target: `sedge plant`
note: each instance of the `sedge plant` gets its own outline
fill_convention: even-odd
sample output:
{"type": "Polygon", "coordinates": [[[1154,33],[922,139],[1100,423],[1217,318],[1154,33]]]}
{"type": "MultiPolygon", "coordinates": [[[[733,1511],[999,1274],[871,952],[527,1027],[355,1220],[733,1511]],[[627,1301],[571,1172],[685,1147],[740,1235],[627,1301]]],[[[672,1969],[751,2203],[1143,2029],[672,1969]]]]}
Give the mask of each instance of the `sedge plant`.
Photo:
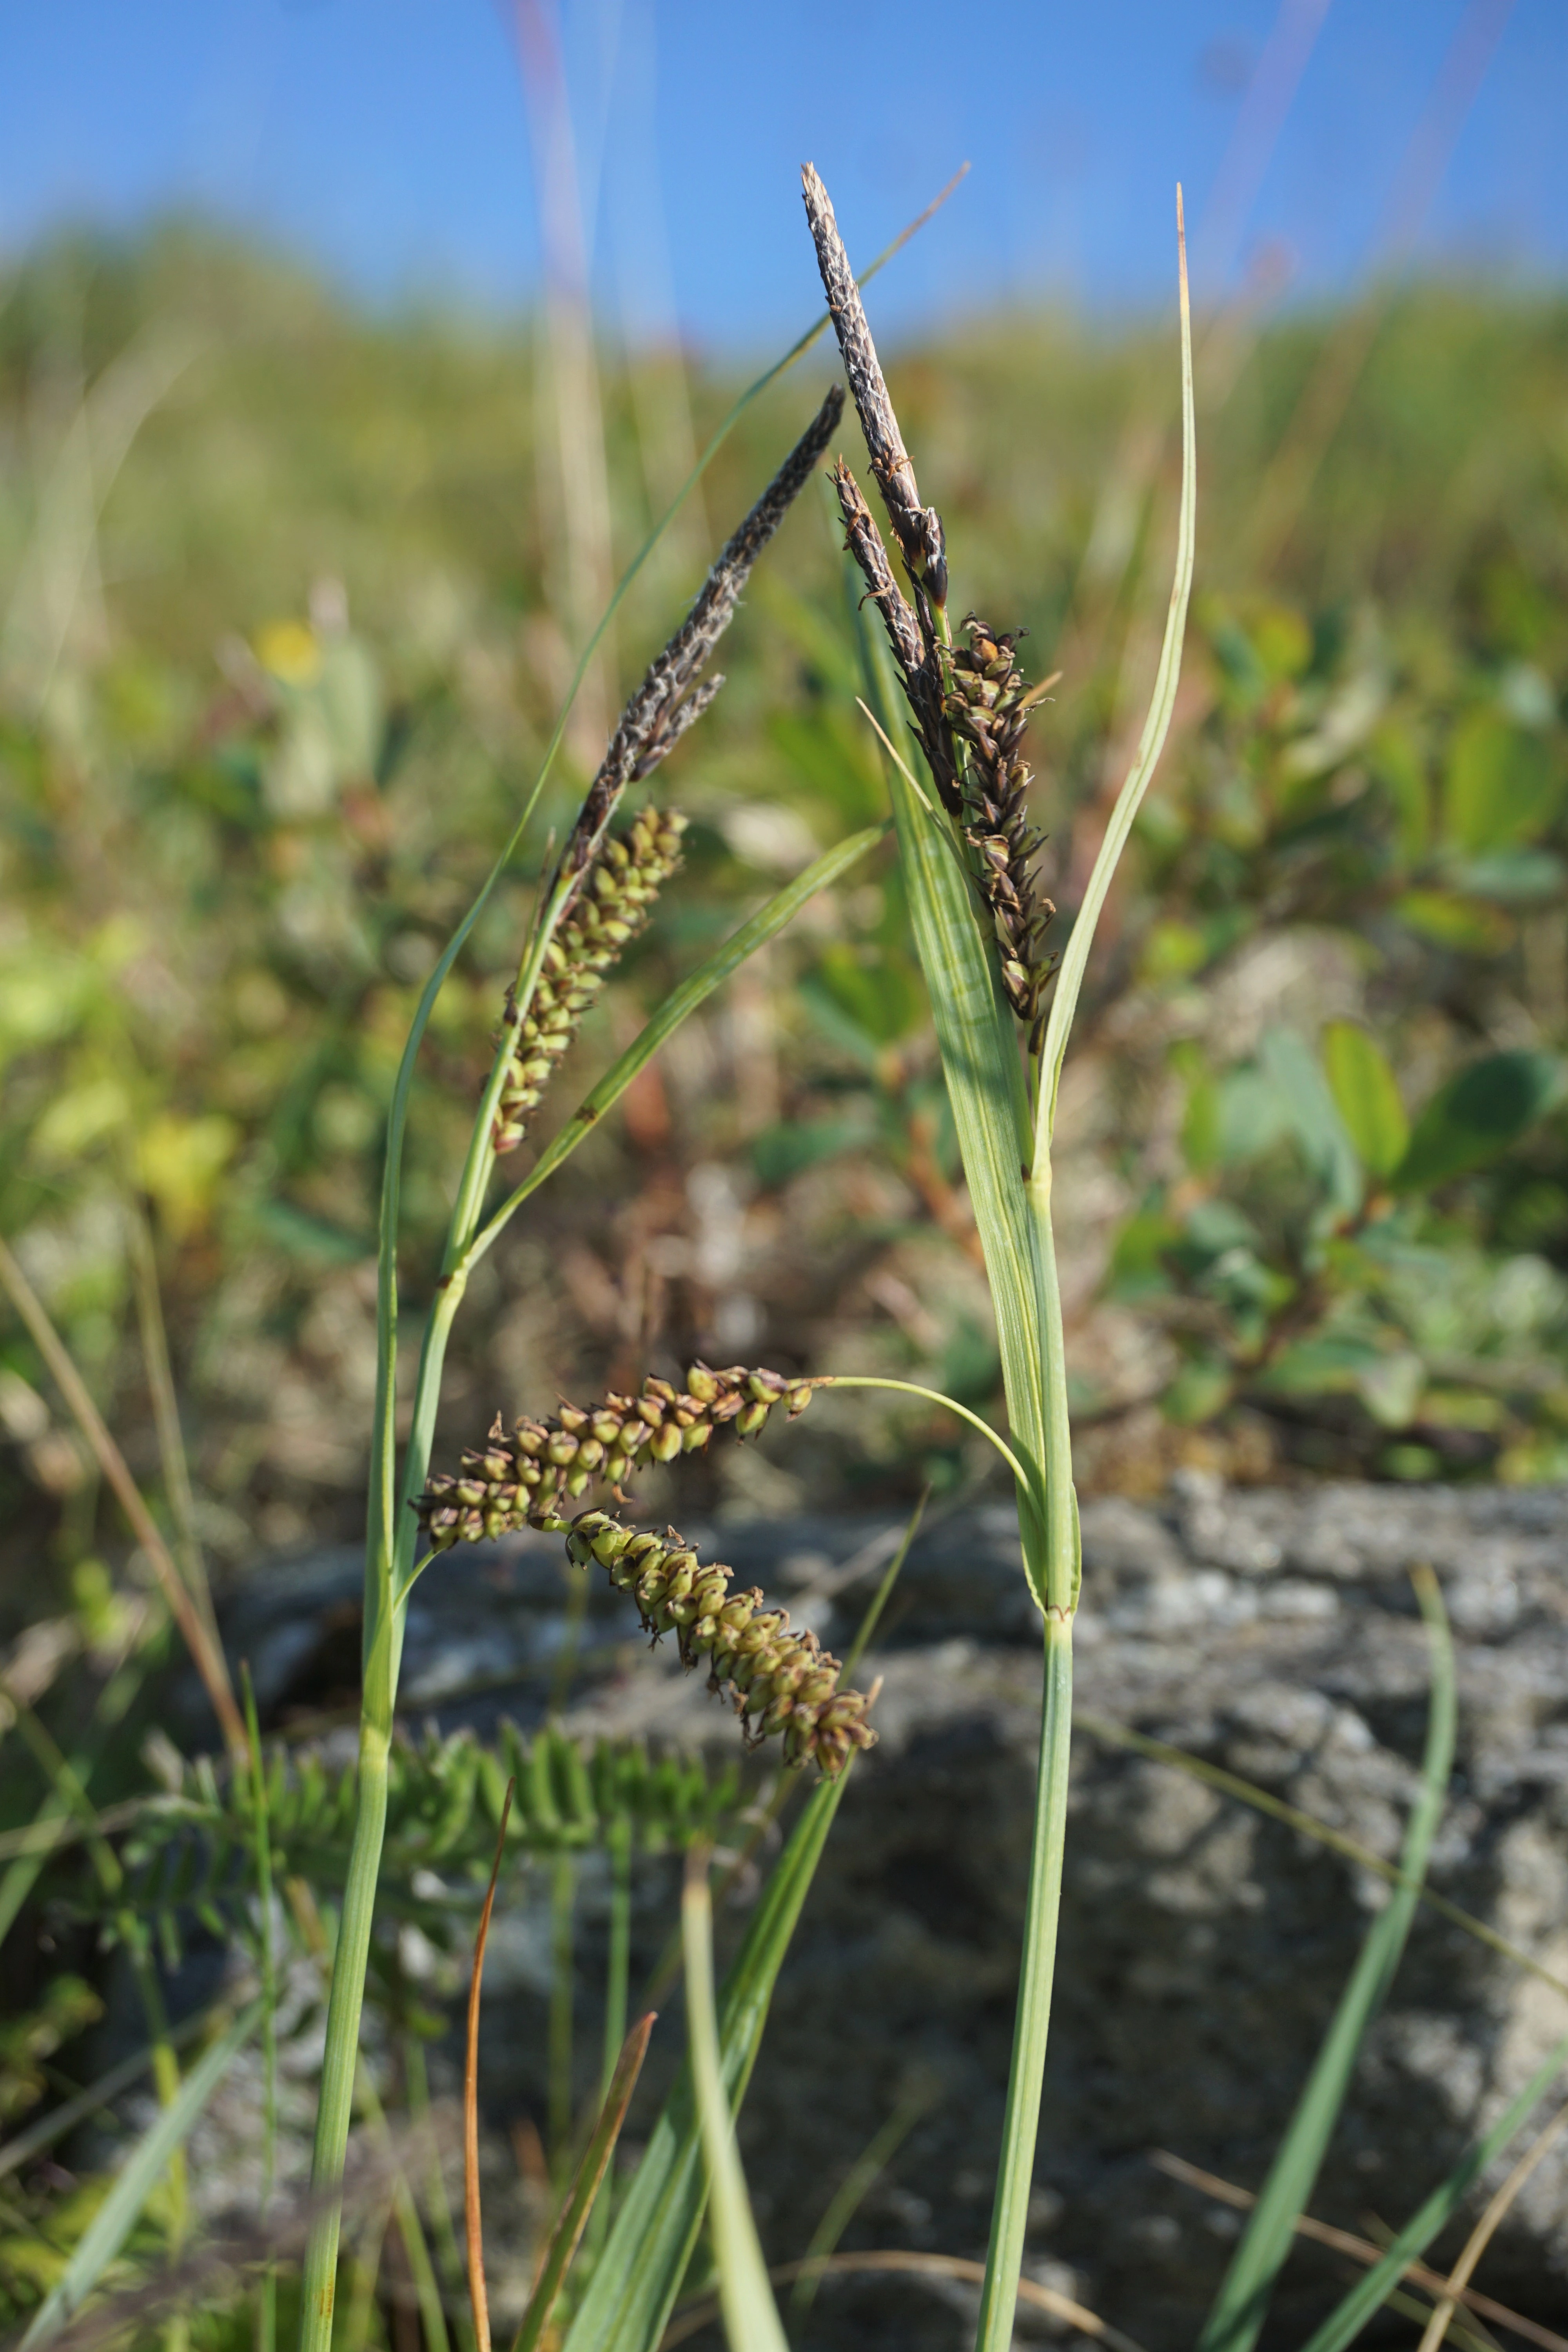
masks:
{"type": "MultiPolygon", "coordinates": [[[[835,389],[721,553],[693,607],[631,696],[559,855],[549,864],[504,1003],[424,1332],[406,1444],[396,1446],[399,1192],[413,1066],[437,993],[489,892],[488,883],[426,985],[396,1082],[384,1174],[362,1710],[353,1781],[263,1761],[255,1715],[218,1710],[237,1757],[226,1780],[198,1766],[171,1814],[139,1819],[130,1854],[140,1910],[190,1904],[215,1917],[233,1853],[252,1856],[261,1916],[261,1999],[231,2021],[169,2095],[26,2333],[26,2347],[60,2334],[116,2259],[141,2209],[247,2035],[262,2027],[270,2180],[275,2069],[271,1885],[344,1880],[330,1948],[331,1982],[300,2309],[300,2352],[331,2352],[339,2270],[342,2180],[354,2103],[384,2129],[359,2043],[382,1864],[466,1861],[494,1844],[491,1898],[505,1848],[552,1859],[569,1904],[573,1850],[599,1842],[616,1865],[600,2116],[564,2190],[516,2351],[655,2352],[686,2280],[707,2211],[731,2352],[779,2352],[787,2339],[771,2284],[848,2266],[976,2279],[979,2352],[1006,2352],[1020,2294],[1089,2335],[1136,2352],[1100,2319],[1020,2276],[1050,2012],[1063,1861],[1080,1552],[1052,1205],[1052,1141],[1061,1068],[1100,915],[1171,724],[1193,569],[1195,496],[1191,341],[1178,191],[1183,469],[1175,576],[1150,713],[1063,949],[1039,879],[1026,738],[1030,712],[1049,686],[1024,680],[1016,635],[971,615],[953,627],[942,519],[922,501],[825,187],[808,165],[805,211],[891,545],[842,457],[831,475],[853,583],[868,712],[886,749],[892,817],[838,844],[771,899],[670,995],[520,1181],[498,1186],[593,1003],[680,861],[684,819],[664,803],[624,807],[700,719],[723,681],[706,672],[753,566],[834,440],[845,404],[835,389]],[[912,1526],[845,1664],[675,1534],[627,1523],[638,1474],[797,1418],[819,1393],[854,1384],[909,1390],[984,1431],[1015,1478],[1024,1569],[1041,1617],[1044,1668],[1039,1759],[1014,2046],[985,2268],[941,2255],[833,2253],[849,2190],[830,2205],[805,2263],[766,2269],[732,2138],[780,1967],[858,1757],[874,1742],[876,1690],[853,1680],[912,1526]],[[891,830],[895,836],[999,1334],[1008,1430],[909,1382],[700,1363],[590,1402],[497,1419],[450,1469],[430,1460],[447,1344],[475,1266],[691,1012],[891,830]],[[526,1527],[559,1535],[577,1568],[600,1571],[738,1713],[748,1745],[776,1739],[785,1763],[816,1774],[721,1984],[713,1977],[706,1852],[733,1782],[670,1784],[642,1758],[605,1749],[590,1764],[553,1724],[531,1747],[393,1741],[405,1610],[416,1578],[463,1545],[526,1527]],[[689,2054],[629,2184],[613,2200],[609,2167],[653,2019],[627,2030],[630,1853],[643,1833],[691,1848],[683,1916],[689,2054]],[[198,1822],[209,1843],[199,1889],[180,1835],[198,1822]]],[[[1400,1960],[1444,1801],[1455,1737],[1453,1660],[1435,1579],[1416,1578],[1435,1670],[1422,1787],[1392,1881],[1204,2328],[1198,2352],[1249,2352],[1313,2187],[1363,2042],[1400,1960]]],[[[1320,2327],[1307,2352],[1339,2352],[1401,2284],[1568,2059],[1565,2040],[1320,2327]]],[[[474,2342],[489,2346],[478,2199],[478,2011],[482,1927],[471,1990],[467,2129],[474,2342]]],[[[397,2172],[390,2192],[432,2346],[449,2338],[411,2192],[397,2172]]],[[[1133,1733],[1104,1732],[1280,1811],[1264,1794],[1133,1733]]],[[[367,2340],[372,2272],[357,2261],[345,2337],[367,2340]]],[[[271,2352],[276,2310],[271,2263],[264,2264],[256,2342],[271,2352]]],[[[1461,2262],[1427,2336],[1434,2348],[1469,2276],[1461,2262]]],[[[193,1605],[182,1625],[199,1660],[206,1625],[193,1605]]],[[[542,773],[490,884],[531,816],[542,773]]],[[[125,1909],[122,1875],[102,1899],[125,1909]]]]}
{"type": "MultiPolygon", "coordinates": [[[[341,2180],[355,2093],[358,2037],[381,1857],[405,1607],[415,1580],[438,1552],[523,1525],[563,1534],[571,1559],[598,1566],[734,1705],[751,1742],[779,1735],[788,1763],[816,1766],[823,1782],[775,1872],[777,1928],[758,1946],[755,1998],[731,2011],[727,2091],[742,2089],[779,1959],[850,1761],[873,1738],[869,1705],[813,1639],[672,1536],[637,1531],[620,1517],[626,1483],[645,1462],[673,1464],[722,1434],[752,1435],[780,1405],[794,1418],[816,1385],[752,1367],[692,1365],[680,1386],[649,1376],[637,1391],[493,1426],[453,1472],[429,1472],[446,1345],[474,1266],[538,1182],[582,1137],[668,1031],[668,1006],[524,1181],[490,1207],[497,1164],[514,1150],[587,1008],[679,859],[682,819],[647,805],[617,831],[623,796],[658,767],[720,689],[705,672],[757,558],[834,437],[844,402],[837,388],[718,559],[690,613],[632,696],[541,894],[501,1013],[500,1037],[461,1173],[423,1345],[400,1476],[395,1446],[398,1183],[412,1062],[434,996],[469,929],[462,925],[428,983],[395,1093],[382,1213],[378,1379],[369,1517],[356,1817],[332,1969],[311,2178],[320,2213],[305,2256],[300,2352],[328,2352],[336,2285],[341,2180]]],[[[1000,1331],[1026,1569],[1044,1621],[1047,1685],[1019,2015],[980,2330],[987,2348],[1010,2342],[1044,2065],[1065,1826],[1072,1628],[1079,1576],[1059,1295],[1050,1223],[1050,1147],[1058,1080],[1096,918],[1170,723],[1192,568],[1194,497],[1190,352],[1183,258],[1184,478],[1177,575],[1152,709],[1060,964],[1045,943],[1052,910],[1037,890],[1022,736],[1031,704],[1008,637],[972,619],[957,646],[947,620],[947,562],[940,516],[922,505],[825,188],[808,166],[806,207],[846,373],[901,561],[907,594],[847,464],[833,476],[850,549],[885,625],[935,802],[894,754],[893,819],[1000,1331]]],[[[579,2313],[585,2342],[631,2344],[668,2312],[701,2212],[695,2113],[679,2131],[684,2191],[664,2206],[635,2273],[646,2282],[637,2313],[579,2313]]],[[[816,866],[710,964],[711,985],[880,834],[876,827],[816,866]]],[[[623,2240],[647,2221],[634,2189],[615,2228],[623,2240]]],[[[626,2280],[612,2236],[599,2276],[626,2280]]],[[[688,983],[681,1013],[707,991],[688,983]]]]}
{"type": "MultiPolygon", "coordinates": [[[[1059,1290],[1051,1225],[1051,1138],[1062,1059],[1097,918],[1170,724],[1192,572],[1195,493],[1184,253],[1182,259],[1184,467],[1177,572],[1152,709],[1063,958],[1047,945],[1054,908],[1039,891],[1023,735],[1039,690],[1020,677],[1014,638],[971,617],[956,644],[947,617],[948,564],[941,516],[923,505],[825,187],[807,166],[805,204],[835,331],[904,577],[902,585],[850,467],[840,458],[832,474],[848,548],[882,623],[931,792],[922,788],[888,733],[898,723],[884,698],[895,830],[1001,1337],[1010,1439],[986,1430],[1016,1475],[1026,1570],[1043,1619],[1046,1670],[1039,1775],[1018,2019],[981,2320],[983,2347],[1010,2343],[1037,2126],[1059,1904],[1071,1716],[1071,1634],[1080,1578],[1059,1290]]],[[[788,1763],[815,1764],[830,1783],[873,1737],[867,1696],[846,1687],[837,1663],[677,1538],[634,1530],[617,1515],[628,1480],[651,1461],[672,1465],[728,1432],[750,1436],[781,1406],[793,1420],[821,1383],[751,1367],[695,1364],[681,1386],[649,1376],[637,1392],[494,1424],[453,1471],[437,1472],[412,1496],[427,1555],[526,1526],[564,1534],[572,1559],[598,1565],[637,1601],[647,1630],[674,1636],[685,1664],[707,1663],[710,1689],[729,1693],[752,1741],[780,1734],[788,1763]]],[[[543,911],[511,1002],[519,1046],[490,1083],[496,1148],[510,1148],[551,1071],[587,985],[583,965],[605,938],[597,904],[626,935],[679,849],[679,822],[645,814],[612,871],[600,863],[613,795],[642,758],[643,709],[658,704],[659,663],[627,714],[543,898],[543,911]]],[[[574,2352],[630,2352],[667,2314],[697,2216],[689,2196],[667,2206],[659,2251],[632,2242],[639,2223],[633,2196],[606,2250],[605,2278],[659,2277],[661,2286],[609,2306],[595,2282],[570,2339],[574,2352]]],[[[688,677],[682,642],[704,636],[697,613],[663,658],[688,677]]],[[[698,2151],[689,2128],[682,2143],[689,2172],[698,2151]]]]}

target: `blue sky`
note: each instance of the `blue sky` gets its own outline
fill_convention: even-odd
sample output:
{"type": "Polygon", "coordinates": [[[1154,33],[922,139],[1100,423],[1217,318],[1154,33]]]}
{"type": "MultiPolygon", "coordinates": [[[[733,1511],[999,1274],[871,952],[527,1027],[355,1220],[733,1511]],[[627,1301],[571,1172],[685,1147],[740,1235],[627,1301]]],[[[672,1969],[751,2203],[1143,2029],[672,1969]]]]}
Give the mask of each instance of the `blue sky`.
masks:
{"type": "Polygon", "coordinates": [[[1546,0],[26,0],[0,16],[0,253],[69,219],[127,227],[171,208],[195,209],[261,233],[374,299],[431,294],[484,307],[514,308],[538,290],[541,246],[517,28],[518,7],[559,8],[596,302],[634,331],[680,331],[707,343],[770,341],[805,320],[818,297],[799,209],[795,166],[809,154],[828,179],[853,255],[866,258],[967,158],[967,184],[884,281],[879,312],[889,326],[969,303],[1044,293],[1112,310],[1170,298],[1172,186],[1184,180],[1202,292],[1256,279],[1308,297],[1402,263],[1568,276],[1568,5],[1546,0]]]}

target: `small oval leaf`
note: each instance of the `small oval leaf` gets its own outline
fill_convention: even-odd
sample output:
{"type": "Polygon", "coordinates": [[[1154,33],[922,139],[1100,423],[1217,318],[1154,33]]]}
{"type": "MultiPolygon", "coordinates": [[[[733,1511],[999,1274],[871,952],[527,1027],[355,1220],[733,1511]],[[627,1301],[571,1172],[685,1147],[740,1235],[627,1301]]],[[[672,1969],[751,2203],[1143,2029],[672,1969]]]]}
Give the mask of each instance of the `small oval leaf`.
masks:
{"type": "Polygon", "coordinates": [[[1445,782],[1444,812],[1448,836],[1459,848],[1473,856],[1516,846],[1540,835],[1555,813],[1563,795],[1563,775],[1549,743],[1539,734],[1512,724],[1496,710],[1483,708],[1469,711],[1456,729],[1450,748],[1445,782]]]}
{"type": "Polygon", "coordinates": [[[1391,1066],[1372,1036],[1357,1024],[1336,1020],[1326,1024],[1322,1038],[1324,1071],[1342,1119],[1363,1165],[1376,1178],[1388,1178],[1400,1164],[1409,1141],[1409,1123],[1391,1066]]]}

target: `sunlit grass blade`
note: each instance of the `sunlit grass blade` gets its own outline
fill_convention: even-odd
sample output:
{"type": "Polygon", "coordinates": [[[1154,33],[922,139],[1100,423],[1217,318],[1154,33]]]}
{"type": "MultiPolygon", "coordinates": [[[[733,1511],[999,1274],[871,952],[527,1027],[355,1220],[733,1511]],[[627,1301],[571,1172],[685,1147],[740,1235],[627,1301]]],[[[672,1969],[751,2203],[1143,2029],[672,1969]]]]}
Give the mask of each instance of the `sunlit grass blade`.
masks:
{"type": "Polygon", "coordinates": [[[1482,2139],[1476,2143],[1394,2237],[1378,2264],[1353,2287],[1302,2347],[1302,2352],[1342,2352],[1389,2299],[1410,2264],[1425,2252],[1498,2155],[1503,2150],[1568,2063],[1568,2038],[1561,2039],[1482,2139]]]}
{"type": "Polygon", "coordinates": [[[790,2300],[792,2324],[798,2326],[810,2311],[822,2276],[824,2263],[831,2257],[858,2209],[915,2125],[932,2106],[934,2093],[931,2084],[922,2084],[901,2098],[854,2162],[828,2204],[809,2242],[790,2300]]]}
{"type": "MultiPolygon", "coordinates": [[[[618,2212],[594,2274],[565,2336],[563,2352],[655,2352],[695,2246],[706,2201],[700,2137],[689,2067],[686,2067],[668,2100],[618,2212]]],[[[718,2032],[724,2094],[732,2113],[739,2109],[754,2063],[778,1973],[837,1809],[854,1770],[853,1759],[841,1774],[813,1790],[753,1910],[743,1941],[721,1988],[718,2006],[718,2032]]]]}
{"type": "Polygon", "coordinates": [[[113,2186],[74,2252],[63,2273],[35,2315],[19,2344],[18,2352],[33,2352],[57,2336],[93,2291],[120,2252],[163,2171],[183,2144],[262,2012],[260,2002],[244,2011],[188,2074],[170,2105],[163,2107],[115,2177],[113,2186]]]}
{"type": "Polygon", "coordinates": [[[1431,1649],[1432,1685],[1421,1787],[1411,1814],[1400,1857],[1400,1882],[1371,1927],[1289,2126],[1199,2337],[1198,2352],[1249,2352],[1263,2325],[1274,2283],[1293,2242],[1297,2217],[1309,2206],[1325,2151],[1342,2106],[1366,2032],[1381,2009],[1402,1958],[1446,1797],[1452,1767],[1457,1705],[1452,1643],[1436,1577],[1426,1568],[1414,1578],[1431,1649]]]}
{"type": "Polygon", "coordinates": [[[484,1960],[516,1784],[515,1778],[509,1778],[504,1793],[489,1879],[476,1932],[468,2006],[463,2092],[465,2235],[468,2275],[476,2352],[490,2352],[490,2333],[485,2270],[480,2186],[479,2131],[479,2046],[484,1960]]]}
{"type": "Polygon", "coordinates": [[[595,2131],[584,2155],[552,2236],[541,2271],[513,2346],[513,2352],[535,2352],[550,2327],[560,2292],[603,2186],[641,2070],[656,2016],[651,2011],[639,2019],[627,2034],[603,2102],[595,2131]]]}
{"type": "Polygon", "coordinates": [[[1446,2290],[1423,2335],[1417,2352],[1438,2352],[1444,2338],[1455,2323],[1460,2297],[1489,2244],[1531,2178],[1568,2126],[1568,2105],[1562,2105],[1518,2161],[1491,2200],[1470,2234],[1446,2284],[1446,2290]]]}
{"type": "MultiPolygon", "coordinates": [[[[1258,2202],[1255,2195],[1163,2150],[1152,2150],[1149,2160],[1156,2169],[1238,2211],[1251,2211],[1258,2202]]],[[[1494,2319],[1547,2352],[1568,2352],[1568,2340],[1468,2285],[1461,2291],[1460,2301],[1481,2320],[1494,2319]]],[[[1368,2267],[1382,2260],[1384,2247],[1303,2213],[1296,2219],[1295,2232],[1368,2267]]],[[[1413,2263],[1405,2273],[1409,2281],[1430,2295],[1442,2296],[1446,2283],[1441,2274],[1413,2263]]]]}
{"type": "Polygon", "coordinates": [[[575,1150],[684,1022],[752,956],[786,927],[815,895],[832,885],[887,834],[886,824],[861,829],[821,856],[768,901],[666,998],[633,1042],[589,1093],[581,1107],[551,1140],[530,1172],[495,1211],[472,1244],[468,1260],[477,1261],[493,1244],[513,1213],[575,1150]]]}
{"type": "Polygon", "coordinates": [[[731,2352],[789,2352],[773,2296],[735,2142],[733,2122],[724,2088],[714,2009],[710,1904],[706,1849],[694,1849],[688,1854],[682,1915],[689,2043],[710,2193],[710,2227],[725,2331],[731,2352]]]}
{"type": "Polygon", "coordinates": [[[1177,192],[1182,352],[1183,468],[1176,567],[1153,693],[1133,763],[1119,793],[1054,982],[1040,1071],[1034,1156],[1037,1176],[1047,1163],[1061,1068],[1098,920],[1133,823],[1164,745],[1175,703],[1195,556],[1196,475],[1191,321],[1181,190],[1177,192]]]}

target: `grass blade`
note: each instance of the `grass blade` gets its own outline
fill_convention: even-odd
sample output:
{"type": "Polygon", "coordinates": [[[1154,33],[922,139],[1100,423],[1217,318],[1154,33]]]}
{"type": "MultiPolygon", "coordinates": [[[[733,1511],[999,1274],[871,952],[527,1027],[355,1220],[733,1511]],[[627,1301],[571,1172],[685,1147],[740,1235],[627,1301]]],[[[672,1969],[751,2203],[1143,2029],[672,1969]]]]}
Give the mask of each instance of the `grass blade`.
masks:
{"type": "Polygon", "coordinates": [[[1068,1035],[1098,920],[1131,826],[1163,748],[1174,707],[1194,564],[1196,487],[1191,319],[1181,189],[1177,190],[1182,354],[1183,474],[1176,569],[1153,693],[1134,761],[1118,796],[1056,977],[1042,1058],[1034,1156],[1037,1177],[1047,1167],[1058,1083],[1068,1035]]]}
{"type": "Polygon", "coordinates": [[[1431,1649],[1432,1690],[1420,1790],[1407,1829],[1400,1859],[1400,1883],[1370,1928],[1288,2129],[1199,2337],[1198,2352],[1250,2352],[1263,2324],[1273,2285],[1293,2242],[1297,2217],[1308,2208],[1326,2147],[1344,2101],[1366,2032],[1381,2008],[1403,1954],[1448,1787],[1455,1738],[1456,1691],[1452,1643],[1436,1578],[1427,1568],[1414,1577],[1431,1649]]]}
{"type": "MultiPolygon", "coordinates": [[[[1331,1849],[1394,1886],[1411,1884],[1399,1868],[1342,1832],[1208,1760],[1086,1710],[1074,1709],[1074,1726],[1111,1745],[1120,1746],[1184,1772],[1331,1849]]],[[[1423,1884],[1415,1887],[1421,1904],[1567,2000],[1568,1982],[1486,1923],[1423,1884]]]]}
{"type": "Polygon", "coordinates": [[[1568,2063],[1568,2038],[1560,2041],[1487,2134],[1436,2188],[1392,2242],[1375,2267],[1344,2297],[1302,2348],[1302,2352],[1342,2352],[1392,2294],[1408,2268],[1425,2251],[1456,2212],[1473,2186],[1527,2119],[1530,2113],[1568,2063]]]}
{"type": "MultiPolygon", "coordinates": [[[[1038,1606],[1044,1607],[1040,1447],[1045,1418],[1045,1379],[1035,1312],[1038,1276],[1021,1180],[1028,1135],[1026,1094],[1014,1025],[994,980],[994,954],[982,933],[967,877],[943,819],[923,799],[895,760],[889,777],[895,823],[918,952],[931,998],[944,1076],[995,1311],[1013,1448],[1022,1460],[1028,1482],[1019,1494],[1025,1559],[1038,1606]]],[[[879,642],[862,630],[886,723],[893,719],[893,689],[879,642]]]]}
{"type": "Polygon", "coordinates": [[[633,2027],[626,2037],[603,2103],[597,2126],[574,2179],[568,2198],[553,2231],[541,2271],[513,2347],[513,2352],[535,2352],[549,2326],[561,2289],[603,2185],[642,2066],[657,2013],[648,2011],[633,2027]]]}
{"type": "Polygon", "coordinates": [[[516,1782],[508,1779],[498,1829],[491,1874],[477,1927],[467,2017],[463,2104],[466,2253],[476,2352],[490,2352],[491,2342],[484,2262],[479,2149],[479,2040],[484,1959],[516,1782]]]}
{"type": "Polygon", "coordinates": [[[1568,2124],[1568,2105],[1561,2106],[1515,2166],[1489,2202],[1469,2237],[1447,2283],[1442,2299],[1435,2310],[1420,2342],[1419,2352],[1437,2352],[1454,2320],[1460,2298],[1488,2245],[1531,2176],[1568,2124]]]}
{"type": "MultiPolygon", "coordinates": [[[[277,2029],[278,1989],[276,1961],[273,1880],[268,1788],[254,1690],[247,1663],[242,1662],[241,1675],[250,1755],[250,1790],[258,1915],[263,2080],[262,2174],[258,2221],[265,2233],[275,2186],[279,2118],[277,2029]]],[[[277,2273],[269,2257],[264,2266],[257,2309],[256,2352],[276,2352],[277,2273]]]]}
{"type": "MultiPolygon", "coordinates": [[[[1236,2210],[1248,2212],[1257,2205],[1256,2195],[1163,2150],[1152,2150],[1148,2159],[1155,2169],[1236,2210]]],[[[1481,2320],[1493,2319],[1549,2352],[1568,2352],[1568,2339],[1526,2318],[1510,2307],[1467,2286],[1459,2291],[1459,2300],[1481,2320]]],[[[1385,2248],[1303,2213],[1296,2218],[1295,2233],[1346,2255],[1358,2263],[1372,2267],[1381,2260],[1385,2248]]],[[[1443,2276],[1416,2263],[1407,2265],[1405,2276],[1430,2296],[1441,2297],[1447,2283],[1443,2276]]]]}
{"type": "Polygon", "coordinates": [[[187,2075],[172,2103],[162,2110],[118,2174],[112,2187],[58,2281],[36,2313],[18,2347],[18,2352],[33,2352],[60,2333],[115,2260],[172,2157],[178,2151],[240,2048],[260,2018],[259,2001],[242,2013],[187,2075]]]}
{"type": "Polygon", "coordinates": [[[707,1850],[694,1849],[688,1853],[682,1919],[689,2049],[710,2197],[710,2226],[725,2331],[731,2352],[789,2352],[773,2297],[735,2142],[733,2122],[723,2084],[713,1997],[711,1920],[707,1850]]]}
{"type": "MultiPolygon", "coordinates": [[[[122,2091],[157,2065],[160,2047],[148,2044],[107,2072],[95,2082],[0,2147],[0,2179],[14,2171],[64,2137],[79,2123],[106,2107],[122,2091]]],[[[164,2046],[174,2051],[196,2039],[213,2023],[213,2012],[203,2011],[170,2029],[164,2046]]]]}
{"type": "MultiPolygon", "coordinates": [[[[615,2221],[599,2263],[568,2331],[562,2352],[655,2352],[695,2246],[706,2201],[700,2137],[690,2070],[686,2066],[665,2106],[615,2221]]],[[[755,2060],[776,1978],[853,1767],[853,1759],[843,1773],[814,1789],[765,1886],[720,1995],[718,2032],[724,2094],[732,2112],[738,2110],[755,2060]]]]}
{"type": "Polygon", "coordinates": [[[185,1642],[236,1764],[244,1769],[249,1757],[246,1733],[222,1650],[207,1629],[120,1450],[100,1416],[69,1352],[10,1249],[0,1239],[0,1283],[36,1344],[149,1561],[163,1598],[185,1642]]]}
{"type": "Polygon", "coordinates": [[[798,2327],[808,2315],[823,2273],[823,2265],[834,2254],[844,2233],[860,2206],[913,2126],[928,2113],[934,2101],[934,2087],[928,2082],[905,2094],[852,2165],[841,2185],[831,2199],[808,2244],[790,2300],[792,2323],[798,2327]]]}

